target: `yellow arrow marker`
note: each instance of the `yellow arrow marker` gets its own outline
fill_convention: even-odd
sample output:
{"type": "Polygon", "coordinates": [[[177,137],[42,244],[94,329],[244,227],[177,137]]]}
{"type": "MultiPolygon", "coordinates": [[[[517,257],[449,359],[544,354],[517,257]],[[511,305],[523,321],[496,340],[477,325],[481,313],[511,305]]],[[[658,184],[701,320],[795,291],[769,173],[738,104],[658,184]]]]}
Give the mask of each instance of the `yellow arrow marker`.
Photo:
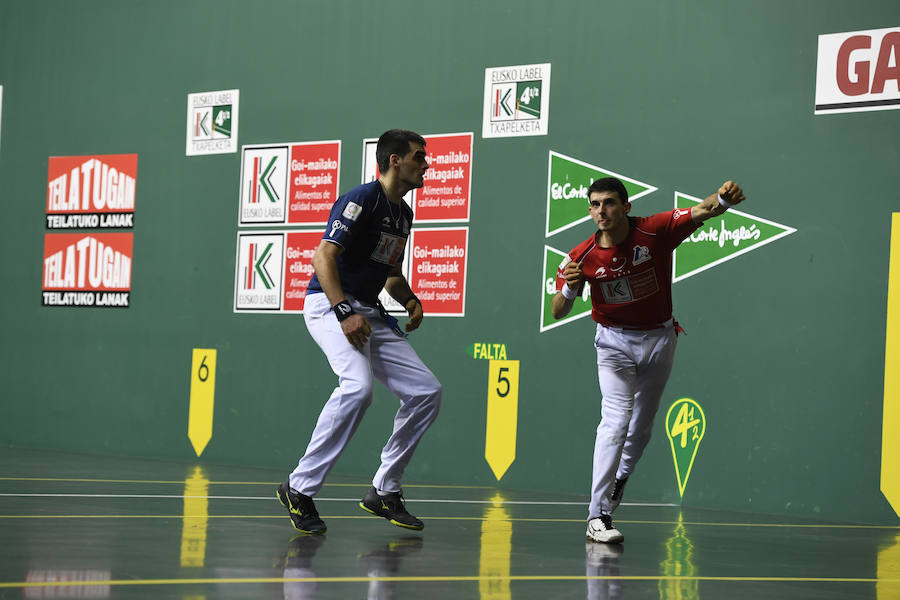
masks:
{"type": "Polygon", "coordinates": [[[491,499],[492,505],[486,508],[481,528],[481,540],[479,574],[479,588],[480,600],[507,600],[511,599],[510,579],[512,523],[507,512],[502,505],[505,499],[497,492],[491,499]]]}
{"type": "Polygon", "coordinates": [[[201,455],[211,438],[212,434],[215,383],[216,349],[193,349],[191,378],[188,435],[197,456],[201,455]]]}
{"type": "Polygon", "coordinates": [[[201,466],[197,465],[190,477],[185,480],[184,495],[184,514],[181,545],[181,558],[180,563],[182,567],[203,567],[205,563],[205,553],[207,537],[208,515],[208,494],[209,482],[201,466]]]}
{"type": "Polygon", "coordinates": [[[490,360],[487,407],[485,457],[497,480],[500,480],[515,458],[517,427],[517,412],[519,381],[519,360],[490,360]]]}
{"type": "Polygon", "coordinates": [[[896,513],[900,517],[900,443],[896,442],[900,434],[900,213],[893,213],[889,268],[886,335],[883,418],[881,473],[881,491],[896,513]]]}

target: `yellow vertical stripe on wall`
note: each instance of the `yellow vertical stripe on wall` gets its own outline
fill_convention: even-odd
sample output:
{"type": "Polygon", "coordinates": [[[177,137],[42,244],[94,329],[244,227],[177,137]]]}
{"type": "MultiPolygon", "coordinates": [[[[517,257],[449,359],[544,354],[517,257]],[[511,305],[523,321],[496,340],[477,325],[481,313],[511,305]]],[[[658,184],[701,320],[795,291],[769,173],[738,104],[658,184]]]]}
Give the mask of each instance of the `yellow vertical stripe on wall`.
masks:
{"type": "Polygon", "coordinates": [[[500,480],[515,459],[517,428],[517,412],[519,381],[519,360],[489,360],[489,373],[486,428],[485,457],[497,480],[500,480]]]}
{"type": "Polygon", "coordinates": [[[212,436],[215,383],[216,360],[217,350],[194,348],[192,358],[188,436],[198,457],[202,454],[212,436]]]}
{"type": "Polygon", "coordinates": [[[896,514],[900,517],[900,441],[900,374],[900,213],[893,213],[889,267],[886,333],[883,420],[881,472],[881,491],[892,506],[896,514]]]}

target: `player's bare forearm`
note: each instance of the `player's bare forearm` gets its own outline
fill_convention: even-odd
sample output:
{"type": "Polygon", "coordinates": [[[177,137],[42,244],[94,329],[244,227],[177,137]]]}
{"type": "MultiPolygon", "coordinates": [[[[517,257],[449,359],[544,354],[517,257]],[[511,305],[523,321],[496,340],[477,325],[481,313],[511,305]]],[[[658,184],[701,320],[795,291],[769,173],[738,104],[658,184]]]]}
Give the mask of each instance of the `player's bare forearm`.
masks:
{"type": "Polygon", "coordinates": [[[323,240],[316,249],[311,262],[322,289],[332,306],[346,299],[345,293],[341,285],[337,261],[337,257],[343,252],[343,248],[337,244],[323,240]]]}
{"type": "Polygon", "coordinates": [[[720,187],[718,191],[708,196],[699,204],[693,207],[691,215],[693,220],[699,223],[722,214],[728,210],[728,207],[718,200],[720,198],[729,205],[733,206],[745,200],[743,192],[739,186],[732,181],[727,181],[720,187]]]}
{"type": "Polygon", "coordinates": [[[384,288],[388,293],[393,298],[403,305],[409,316],[409,320],[405,327],[407,332],[412,331],[419,327],[424,316],[422,305],[416,299],[408,283],[399,267],[395,267],[387,279],[384,288]]]}
{"type": "Polygon", "coordinates": [[[411,297],[413,293],[406,279],[399,268],[395,267],[391,272],[385,283],[384,288],[390,296],[402,304],[411,297]]]}
{"type": "MultiPolygon", "coordinates": [[[[322,289],[332,306],[346,300],[346,296],[341,284],[337,262],[337,257],[344,251],[341,246],[323,240],[317,248],[312,259],[312,264],[322,289]]],[[[370,324],[362,315],[354,313],[340,321],[341,328],[350,343],[356,348],[362,348],[366,342],[371,332],[370,324]]]]}
{"type": "Polygon", "coordinates": [[[552,299],[551,310],[553,317],[558,320],[567,316],[572,310],[574,303],[574,299],[572,300],[567,299],[559,292],[557,292],[552,299]]]}

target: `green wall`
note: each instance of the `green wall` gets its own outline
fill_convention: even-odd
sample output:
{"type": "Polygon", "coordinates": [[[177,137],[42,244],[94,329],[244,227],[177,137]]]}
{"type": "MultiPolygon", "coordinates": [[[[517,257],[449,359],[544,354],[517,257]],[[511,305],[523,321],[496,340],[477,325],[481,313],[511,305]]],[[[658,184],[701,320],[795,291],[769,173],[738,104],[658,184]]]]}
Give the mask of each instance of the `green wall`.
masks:
{"type": "MultiPolygon", "coordinates": [[[[559,152],[650,183],[660,189],[634,203],[636,215],[668,210],[675,190],[701,197],[735,178],[747,192],[746,212],[798,229],[792,235],[674,285],[675,313],[685,328],[661,413],[676,399],[690,396],[703,406],[709,423],[683,501],[694,506],[893,524],[897,517],[879,490],[890,213],[898,210],[898,111],[813,116],[818,34],[900,26],[900,6],[895,0],[762,2],[441,2],[152,2],[3,0],[0,4],[0,83],[3,87],[0,176],[5,221],[0,267],[4,283],[0,316],[0,441],[8,445],[191,460],[194,454],[186,435],[191,349],[218,349],[214,435],[201,460],[293,468],[335,379],[298,316],[233,313],[238,155],[184,156],[187,93],[240,88],[240,144],[341,139],[341,192],[359,183],[362,139],[396,126],[426,133],[475,132],[465,318],[427,318],[412,342],[445,385],[445,406],[406,474],[411,481],[488,485],[496,481],[483,458],[488,364],[465,353],[474,341],[502,342],[521,366],[517,457],[500,485],[587,494],[594,432],[600,413],[591,322],[585,319],[539,334],[543,243],[567,250],[591,233],[587,223],[545,240],[548,150],[559,152]],[[39,306],[48,156],[139,154],[131,308],[121,310],[46,308],[39,306]],[[552,62],[549,136],[497,139],[481,138],[484,68],[552,62]]],[[[336,470],[366,478],[373,472],[395,408],[394,399],[382,389],[336,470]]],[[[668,442],[660,425],[629,488],[629,500],[679,502],[668,442]]]]}

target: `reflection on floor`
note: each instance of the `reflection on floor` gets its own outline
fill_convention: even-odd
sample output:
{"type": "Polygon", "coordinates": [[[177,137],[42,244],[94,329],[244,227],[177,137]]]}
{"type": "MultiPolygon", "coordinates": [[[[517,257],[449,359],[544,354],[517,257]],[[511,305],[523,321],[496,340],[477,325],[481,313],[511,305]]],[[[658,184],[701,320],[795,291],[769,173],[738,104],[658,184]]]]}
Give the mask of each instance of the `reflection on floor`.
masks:
{"type": "Polygon", "coordinates": [[[407,485],[410,509],[427,523],[422,533],[401,529],[362,511],[356,504],[370,483],[333,478],[316,500],[329,529],[326,535],[299,536],[273,494],[281,474],[268,470],[70,455],[39,451],[1,450],[0,465],[0,598],[174,598],[185,600],[232,598],[340,599],[353,598],[397,598],[513,600],[556,598],[680,600],[766,598],[861,598],[883,600],[900,598],[900,528],[788,521],[784,519],[667,507],[623,505],[617,513],[617,525],[626,536],[625,544],[605,545],[586,542],[584,535],[585,498],[536,495],[492,488],[407,485]]]}

